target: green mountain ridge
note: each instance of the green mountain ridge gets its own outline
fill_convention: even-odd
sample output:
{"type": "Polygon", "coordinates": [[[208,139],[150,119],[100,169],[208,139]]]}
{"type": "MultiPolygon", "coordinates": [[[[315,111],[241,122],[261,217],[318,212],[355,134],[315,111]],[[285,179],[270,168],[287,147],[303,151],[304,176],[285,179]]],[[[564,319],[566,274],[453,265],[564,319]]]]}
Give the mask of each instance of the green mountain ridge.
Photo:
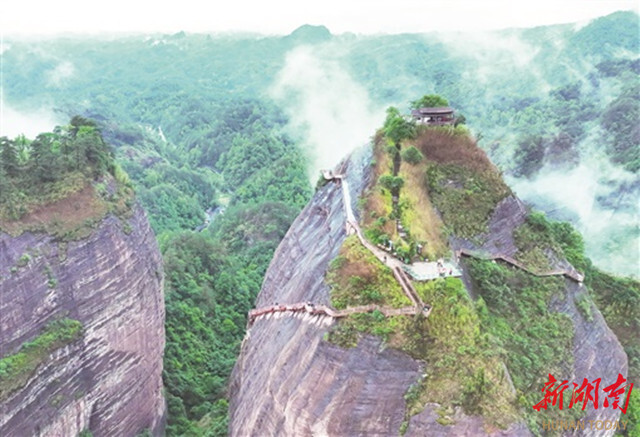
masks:
{"type": "MultiPolygon", "coordinates": [[[[639,142],[637,127],[638,99],[638,14],[621,11],[583,26],[563,25],[488,33],[474,42],[472,35],[413,34],[365,36],[333,35],[324,27],[304,26],[287,37],[219,36],[192,34],[77,39],[65,38],[34,42],[8,38],[3,53],[3,103],[24,113],[36,114],[41,107],[50,107],[65,120],[77,114],[94,119],[106,142],[112,144],[117,162],[129,176],[161,245],[166,269],[167,342],[164,377],[169,409],[167,435],[225,435],[227,431],[227,381],[244,335],[246,316],[253,304],[274,251],[290,225],[312,194],[307,174],[312,155],[323,151],[304,149],[311,127],[327,131],[312,116],[301,129],[291,129],[291,115],[303,113],[304,93],[283,102],[273,98],[273,85],[299,46],[312,43],[318,65],[343,72],[364,90],[370,101],[361,103],[362,112],[405,102],[429,92],[448,96],[451,105],[467,119],[467,124],[512,189],[555,218],[570,219],[584,231],[587,253],[598,267],[615,272],[637,274],[637,174],[639,142]],[[561,195],[560,185],[548,175],[576,176],[565,185],[584,185],[583,170],[595,181],[576,207],[573,192],[564,196],[525,190],[551,183],[561,195]],[[206,210],[228,206],[202,233],[191,232],[205,222],[206,210]],[[595,205],[587,214],[580,205],[595,205]]],[[[554,232],[555,244],[576,267],[586,273],[592,298],[626,348],[632,370],[638,368],[637,324],[638,282],[599,271],[584,255],[579,237],[568,229],[537,223],[545,233],[554,232]]],[[[361,115],[357,110],[343,111],[345,101],[337,100],[316,105],[317,114],[336,114],[355,125],[361,115]]],[[[431,173],[434,188],[457,169],[440,167],[431,173]]],[[[495,314],[482,315],[481,322],[498,331],[502,323],[495,314]]],[[[420,233],[412,224],[430,217],[405,216],[406,227],[420,233]]],[[[444,192],[438,207],[446,216],[448,198],[444,192]]],[[[464,188],[473,192],[479,186],[465,179],[464,188]]],[[[438,241],[443,235],[433,232],[423,236],[438,241]]],[[[527,259],[542,261],[534,249],[527,259]]],[[[415,201],[416,195],[406,190],[407,201],[415,201]]],[[[360,95],[345,87],[344,96],[360,95]]],[[[533,235],[522,228],[523,240],[533,235]]],[[[490,268],[478,262],[478,270],[490,268]]],[[[423,293],[440,293],[430,288],[423,293]]]]}

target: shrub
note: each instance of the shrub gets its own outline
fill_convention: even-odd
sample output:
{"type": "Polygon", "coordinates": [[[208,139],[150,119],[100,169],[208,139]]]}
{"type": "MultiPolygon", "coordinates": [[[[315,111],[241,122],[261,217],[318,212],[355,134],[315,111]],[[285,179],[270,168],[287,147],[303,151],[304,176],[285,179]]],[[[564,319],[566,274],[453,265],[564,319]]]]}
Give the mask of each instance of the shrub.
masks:
{"type": "Polygon", "coordinates": [[[17,263],[17,264],[19,267],[23,267],[27,265],[31,259],[30,255],[28,254],[23,254],[19,259],[17,263]]]}
{"type": "Polygon", "coordinates": [[[70,319],[61,319],[49,323],[41,334],[32,341],[24,343],[19,351],[0,360],[0,400],[5,399],[7,395],[24,384],[37,368],[46,361],[51,352],[80,338],[82,334],[82,325],[79,321],[70,319]]]}
{"type": "Polygon", "coordinates": [[[589,322],[593,322],[593,318],[591,305],[591,301],[587,295],[583,294],[576,298],[575,302],[576,306],[585,319],[589,322]]]}
{"type": "Polygon", "coordinates": [[[382,186],[392,192],[400,190],[404,184],[404,178],[397,176],[393,176],[388,174],[380,177],[379,182],[382,186]]]}
{"type": "Polygon", "coordinates": [[[413,165],[417,164],[422,161],[424,157],[420,151],[414,146],[411,146],[401,151],[402,159],[408,163],[413,165]]]}

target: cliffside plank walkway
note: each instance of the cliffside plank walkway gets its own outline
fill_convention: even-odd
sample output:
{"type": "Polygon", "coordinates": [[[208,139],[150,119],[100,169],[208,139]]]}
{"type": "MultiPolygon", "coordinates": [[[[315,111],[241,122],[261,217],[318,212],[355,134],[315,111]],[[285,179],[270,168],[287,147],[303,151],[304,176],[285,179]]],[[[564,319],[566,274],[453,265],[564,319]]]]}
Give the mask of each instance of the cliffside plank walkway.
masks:
{"type": "Polygon", "coordinates": [[[495,254],[493,255],[466,249],[461,249],[457,251],[458,258],[461,256],[466,256],[484,260],[500,260],[505,262],[531,274],[538,277],[557,276],[563,276],[576,282],[582,283],[584,279],[584,275],[574,269],[568,270],[562,269],[540,272],[532,270],[513,258],[502,254],[495,254]]]}
{"type": "Polygon", "coordinates": [[[351,307],[341,310],[337,310],[325,305],[315,305],[311,303],[295,303],[297,304],[279,305],[273,305],[249,311],[248,325],[251,326],[260,317],[278,313],[301,314],[305,313],[314,316],[320,315],[330,317],[334,319],[344,318],[352,314],[361,313],[370,313],[377,310],[387,317],[403,315],[413,315],[417,314],[415,306],[399,308],[382,307],[378,305],[368,305],[351,307]]]}
{"type": "Polygon", "coordinates": [[[249,328],[259,318],[278,313],[287,313],[291,315],[300,314],[318,315],[330,317],[334,319],[343,318],[356,313],[369,313],[378,311],[386,317],[405,315],[412,315],[423,314],[426,318],[431,313],[431,307],[423,302],[402,268],[402,263],[393,257],[389,256],[383,251],[366,240],[356,219],[351,206],[351,200],[348,183],[341,174],[335,174],[331,171],[322,171],[325,180],[337,182],[341,185],[346,216],[346,226],[347,234],[356,234],[362,245],[368,249],[374,256],[391,269],[395,278],[411,302],[413,306],[400,308],[384,307],[375,304],[351,307],[341,310],[337,310],[322,304],[316,305],[310,302],[281,305],[273,305],[251,310],[248,316],[248,324],[249,328]]]}
{"type": "MultiPolygon", "coordinates": [[[[425,317],[429,316],[432,308],[424,303],[421,299],[404,270],[402,262],[369,242],[365,238],[352,210],[348,181],[340,174],[335,174],[328,169],[322,172],[325,181],[335,181],[341,185],[346,216],[346,228],[347,234],[356,234],[362,245],[366,248],[381,262],[389,267],[397,281],[413,306],[400,308],[383,307],[375,305],[356,306],[341,310],[337,310],[325,305],[315,305],[309,302],[284,305],[273,305],[249,311],[248,324],[249,328],[259,318],[279,313],[298,314],[308,314],[312,316],[324,316],[337,319],[358,313],[369,313],[378,311],[387,317],[403,315],[416,315],[422,313],[425,317]]],[[[478,251],[461,249],[456,252],[456,257],[466,256],[486,260],[500,260],[538,277],[557,276],[563,276],[579,283],[583,282],[585,276],[574,269],[559,269],[543,272],[533,271],[517,260],[503,254],[488,254],[478,251]]]]}

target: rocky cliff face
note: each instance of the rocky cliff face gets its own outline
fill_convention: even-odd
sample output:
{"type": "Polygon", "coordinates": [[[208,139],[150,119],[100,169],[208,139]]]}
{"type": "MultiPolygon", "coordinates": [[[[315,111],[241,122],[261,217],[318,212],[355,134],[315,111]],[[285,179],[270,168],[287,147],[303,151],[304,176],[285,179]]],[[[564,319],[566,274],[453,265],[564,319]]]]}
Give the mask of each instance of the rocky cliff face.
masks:
{"type": "Polygon", "coordinates": [[[164,346],[164,316],[162,260],[144,211],[138,208],[126,223],[112,216],[106,217],[89,238],[61,244],[48,235],[27,233],[15,238],[0,232],[0,357],[7,357],[18,352],[22,345],[38,337],[52,321],[66,318],[79,321],[84,329],[80,338],[42,357],[43,361],[21,386],[0,398],[0,436],[74,436],[84,430],[90,430],[94,436],[133,436],[147,428],[157,435],[162,433],[165,406],[162,391],[162,357],[164,346]]]}
{"type": "MultiPolygon", "coordinates": [[[[279,318],[259,319],[249,331],[243,345],[242,352],[233,373],[231,387],[230,434],[234,436],[263,435],[389,435],[398,430],[404,418],[404,395],[406,388],[419,379],[421,364],[403,354],[389,349],[382,349],[380,340],[370,336],[352,349],[342,349],[323,340],[323,335],[328,331],[332,319],[317,318],[279,318]]],[[[345,238],[345,217],[340,186],[329,184],[320,190],[294,223],[276,252],[267,273],[256,306],[309,301],[329,304],[328,288],[324,281],[324,274],[345,238]]],[[[352,198],[356,200],[366,181],[366,167],[369,158],[366,153],[351,160],[347,173],[353,193],[352,198]]]]}
{"type": "MultiPolygon", "coordinates": [[[[573,354],[574,362],[571,382],[581,383],[584,377],[591,381],[600,378],[608,384],[614,382],[619,374],[628,375],[627,357],[618,339],[607,325],[602,315],[595,306],[591,306],[592,321],[586,321],[576,306],[576,302],[588,296],[588,291],[583,284],[564,278],[566,295],[553,299],[550,310],[568,315],[574,326],[573,354]]],[[[515,256],[517,250],[513,236],[515,229],[526,221],[526,207],[516,196],[509,196],[499,203],[490,220],[489,229],[482,244],[461,238],[452,238],[452,247],[456,250],[463,248],[494,254],[500,253],[511,257],[515,256]]],[[[585,420],[603,420],[616,421],[620,415],[619,410],[601,408],[597,409],[590,408],[586,410],[585,420]]],[[[551,269],[574,270],[570,263],[565,259],[552,258],[551,269]]],[[[603,430],[587,429],[583,435],[590,436],[613,435],[613,430],[606,434],[603,430]]],[[[467,277],[467,289],[474,290],[467,277]]]]}
{"type": "MultiPolygon", "coordinates": [[[[323,340],[334,320],[323,316],[273,314],[258,319],[248,332],[231,380],[230,431],[231,436],[272,435],[397,436],[405,419],[405,393],[427,370],[423,364],[398,351],[387,348],[377,337],[365,336],[354,349],[343,349],[323,340]]],[[[329,303],[329,288],[324,281],[325,272],[346,237],[344,225],[346,220],[339,185],[329,184],[318,191],[310,203],[295,221],[277,251],[267,273],[255,307],[302,302],[329,303]]],[[[567,293],[564,300],[553,303],[554,310],[566,313],[574,322],[574,373],[576,380],[585,377],[614,381],[618,371],[626,375],[626,357],[618,341],[595,307],[593,322],[585,322],[575,307],[574,299],[585,291],[584,287],[567,280],[567,293]]],[[[404,425],[408,436],[524,436],[532,434],[523,423],[514,423],[505,431],[488,426],[482,417],[468,416],[459,408],[453,413],[454,424],[439,424],[436,404],[428,404],[422,412],[412,417],[404,425]]],[[[510,253],[513,246],[512,231],[525,220],[525,209],[515,197],[509,197],[498,206],[491,221],[485,245],[479,249],[470,241],[452,239],[453,249],[466,248],[510,253]]],[[[370,157],[365,150],[348,160],[347,175],[352,192],[350,198],[357,199],[370,178],[370,157]]],[[[600,409],[589,413],[587,420],[616,419],[620,411],[600,409]]],[[[466,281],[471,294],[471,284],[466,281]]]]}

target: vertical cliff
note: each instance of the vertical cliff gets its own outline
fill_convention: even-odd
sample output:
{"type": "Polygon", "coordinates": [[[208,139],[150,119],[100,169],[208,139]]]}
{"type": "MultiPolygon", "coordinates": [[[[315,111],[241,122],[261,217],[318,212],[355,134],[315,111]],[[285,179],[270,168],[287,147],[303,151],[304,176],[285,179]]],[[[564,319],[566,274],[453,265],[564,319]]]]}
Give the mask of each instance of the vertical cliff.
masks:
{"type": "MultiPolygon", "coordinates": [[[[232,376],[230,412],[230,432],[231,436],[268,435],[350,435],[390,435],[397,431],[404,417],[404,391],[421,376],[421,364],[396,350],[384,348],[379,338],[368,337],[352,349],[344,349],[322,340],[334,321],[320,316],[259,319],[248,332],[232,376]]],[[[329,303],[329,288],[323,279],[331,261],[335,258],[346,236],[343,199],[340,187],[332,183],[320,189],[293,224],[276,252],[268,270],[256,306],[261,307],[275,303],[291,303],[309,301],[316,303],[329,303]]],[[[349,162],[346,171],[352,191],[352,199],[357,199],[369,177],[370,151],[364,150],[349,162]]]]}
{"type": "Polygon", "coordinates": [[[143,211],[136,206],[128,219],[107,215],[86,238],[64,242],[46,233],[23,233],[16,237],[0,232],[0,358],[13,361],[3,369],[0,364],[0,435],[9,437],[33,435],[52,436],[74,436],[87,429],[95,436],[133,436],[146,429],[159,436],[162,432],[165,406],[162,391],[162,358],[164,346],[164,314],[162,261],[154,236],[143,211]],[[65,323],[74,329],[65,331],[59,327],[65,323]]]}
{"type": "MultiPolygon", "coordinates": [[[[476,253],[474,260],[457,259],[464,281],[452,277],[415,285],[422,297],[434,306],[427,320],[381,322],[401,333],[387,342],[373,331],[359,330],[356,347],[342,348],[330,338],[345,321],[310,311],[277,311],[256,318],[247,333],[230,385],[230,435],[235,436],[259,435],[412,436],[526,436],[539,429],[539,420],[557,416],[533,415],[532,400],[536,399],[548,372],[579,382],[584,378],[614,381],[618,373],[627,374],[627,358],[617,339],[587,295],[586,287],[571,277],[577,274],[558,249],[545,246],[551,239],[528,228],[528,211],[504,184],[494,168],[469,139],[436,132],[430,136],[424,167],[410,167],[400,174],[417,189],[401,194],[400,201],[422,207],[403,224],[417,236],[416,222],[429,223],[428,248],[441,257],[445,246],[455,260],[463,250],[476,253]],[[432,181],[432,188],[423,204],[409,196],[427,189],[432,181]],[[485,261],[499,256],[516,257],[512,263],[485,261]],[[443,238],[442,221],[448,226],[448,241],[435,241],[443,238]],[[468,336],[467,343],[458,343],[457,332],[468,336]],[[488,286],[480,273],[490,270],[488,286]],[[462,293],[446,287],[460,283],[462,293]],[[503,295],[491,295],[495,284],[503,295]],[[536,271],[569,272],[537,275],[536,271]],[[414,343],[407,348],[407,335],[412,335],[414,343]],[[555,337],[544,338],[548,329],[555,337]],[[472,201],[472,208],[459,203],[472,201]],[[523,351],[521,343],[533,348],[523,351]]],[[[331,287],[326,276],[335,258],[342,258],[347,216],[339,181],[323,186],[292,225],[273,258],[255,306],[259,308],[305,302],[332,304],[331,287]]],[[[356,211],[355,199],[368,196],[366,188],[375,185],[381,173],[376,174],[376,167],[388,170],[383,151],[372,158],[369,151],[363,151],[344,165],[356,211]]],[[[396,220],[378,221],[366,204],[360,221],[382,223],[389,235],[396,231],[396,220]]],[[[585,420],[616,420],[619,410],[588,410],[585,420]]],[[[589,431],[570,435],[594,435],[589,431]]]]}

